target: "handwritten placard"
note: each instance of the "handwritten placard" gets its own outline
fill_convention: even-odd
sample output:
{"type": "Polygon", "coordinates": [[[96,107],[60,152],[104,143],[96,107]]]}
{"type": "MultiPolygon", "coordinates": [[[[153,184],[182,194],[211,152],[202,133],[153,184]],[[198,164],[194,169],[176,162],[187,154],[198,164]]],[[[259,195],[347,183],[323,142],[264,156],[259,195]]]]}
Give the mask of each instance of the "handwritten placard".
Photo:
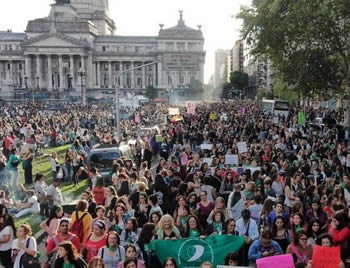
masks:
{"type": "Polygon", "coordinates": [[[240,154],[248,152],[247,146],[246,142],[238,142],[237,145],[238,150],[240,154]]]}
{"type": "Polygon", "coordinates": [[[256,259],[257,268],[294,268],[294,263],[293,258],[291,254],[283,254],[285,255],[280,255],[276,256],[261,258],[257,260],[256,259]]]}
{"type": "Polygon", "coordinates": [[[179,108],[169,108],[169,115],[179,115],[180,113],[179,108]]]}
{"type": "Polygon", "coordinates": [[[313,250],[312,263],[312,267],[315,268],[337,268],[339,267],[340,259],[340,248],[338,247],[324,247],[316,245],[315,245],[313,250]]]}
{"type": "Polygon", "coordinates": [[[228,154],[226,154],[225,157],[225,164],[234,165],[238,165],[238,155],[228,154]]]}
{"type": "Polygon", "coordinates": [[[201,144],[201,150],[211,150],[212,148],[212,144],[201,144]]]}

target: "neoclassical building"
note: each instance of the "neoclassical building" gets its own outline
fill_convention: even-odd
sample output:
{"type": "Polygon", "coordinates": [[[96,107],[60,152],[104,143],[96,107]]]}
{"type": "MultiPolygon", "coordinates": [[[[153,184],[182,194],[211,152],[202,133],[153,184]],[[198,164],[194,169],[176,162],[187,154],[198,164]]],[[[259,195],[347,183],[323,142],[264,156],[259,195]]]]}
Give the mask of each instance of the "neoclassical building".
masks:
{"type": "Polygon", "coordinates": [[[88,92],[98,92],[102,90],[112,90],[117,86],[125,90],[141,90],[150,85],[159,89],[182,88],[193,80],[197,80],[203,83],[204,62],[205,62],[204,40],[200,24],[197,30],[186,26],[181,11],[177,25],[170,28],[165,28],[161,25],[157,36],[125,36],[115,35],[116,26],[109,13],[109,0],[57,0],[51,7],[50,14],[46,17],[32,20],[28,22],[25,33],[16,33],[9,31],[0,31],[0,96],[11,95],[11,90],[22,89],[46,91],[62,96],[68,93],[75,92],[79,94],[81,85],[85,86],[88,92]],[[125,71],[134,67],[154,62],[154,64],[131,71],[125,71]]]}

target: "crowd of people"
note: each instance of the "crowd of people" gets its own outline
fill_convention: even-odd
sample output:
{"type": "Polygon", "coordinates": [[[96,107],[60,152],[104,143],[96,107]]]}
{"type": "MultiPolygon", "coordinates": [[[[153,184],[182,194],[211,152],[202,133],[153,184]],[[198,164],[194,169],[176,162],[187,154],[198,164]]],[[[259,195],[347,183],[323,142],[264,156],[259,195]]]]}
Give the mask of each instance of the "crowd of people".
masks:
{"type": "MultiPolygon", "coordinates": [[[[5,267],[26,268],[27,257],[37,257],[37,246],[29,225],[25,224],[15,227],[14,220],[30,213],[40,213],[44,219],[39,228],[47,232],[47,267],[121,267],[180,267],[176,259],[169,257],[163,264],[152,249],[152,241],[193,238],[203,239],[210,236],[223,235],[243,236],[246,240],[240,251],[229,253],[221,265],[254,266],[259,258],[291,253],[296,267],[312,267],[313,246],[339,247],[341,254],[340,267],[350,267],[350,147],[348,131],[340,125],[315,127],[298,125],[298,109],[290,109],[288,117],[276,117],[264,113],[256,102],[239,101],[222,103],[198,103],[193,114],[180,107],[181,119],[173,121],[168,114],[168,107],[147,105],[135,111],[124,111],[129,114],[122,122],[122,141],[116,140],[113,115],[105,106],[87,110],[72,106],[69,110],[51,114],[45,113],[43,107],[1,107],[0,129],[3,148],[0,152],[0,184],[4,186],[0,192],[0,261],[5,267]],[[86,170],[85,161],[92,147],[97,144],[117,144],[135,138],[134,159],[121,158],[114,161],[109,185],[96,169],[86,170]],[[50,158],[53,182],[49,187],[43,174],[33,174],[33,160],[41,147],[62,145],[71,144],[62,164],[54,152],[50,158]],[[83,192],[73,213],[64,213],[64,198],[59,187],[62,182],[76,183],[87,178],[89,187],[83,192]],[[137,134],[139,126],[162,116],[167,117],[167,123],[160,127],[160,132],[153,130],[141,137],[137,134]],[[19,165],[23,167],[27,190],[20,184],[19,165]],[[153,170],[150,164],[156,160],[156,166],[153,170]]],[[[316,117],[335,118],[339,123],[343,117],[342,111],[306,110],[306,121],[316,117]]],[[[206,261],[202,267],[212,267],[206,261]]]]}

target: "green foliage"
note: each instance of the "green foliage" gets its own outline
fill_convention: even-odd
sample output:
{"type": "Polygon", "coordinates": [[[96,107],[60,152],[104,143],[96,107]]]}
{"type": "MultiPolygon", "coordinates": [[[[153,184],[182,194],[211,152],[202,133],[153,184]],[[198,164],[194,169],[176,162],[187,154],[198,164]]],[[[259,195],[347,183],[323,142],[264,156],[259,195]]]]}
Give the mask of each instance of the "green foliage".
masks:
{"type": "Polygon", "coordinates": [[[191,79],[191,80],[190,84],[186,85],[188,86],[188,90],[191,92],[195,93],[199,93],[203,92],[204,88],[203,84],[198,80],[194,79],[191,79]]]}
{"type": "Polygon", "coordinates": [[[146,89],[146,97],[150,98],[148,99],[153,99],[157,98],[158,94],[158,92],[156,88],[152,86],[148,86],[146,89]]]}
{"type": "Polygon", "coordinates": [[[272,97],[277,98],[282,100],[286,100],[290,103],[295,105],[298,104],[299,99],[299,95],[297,89],[289,86],[279,77],[277,77],[274,82],[274,96],[272,97]]]}
{"type": "Polygon", "coordinates": [[[231,86],[235,89],[242,90],[248,86],[249,82],[249,77],[247,73],[238,71],[237,71],[230,73],[230,82],[231,86]]]}
{"type": "Polygon", "coordinates": [[[304,96],[310,96],[316,93],[333,91],[333,94],[343,90],[350,82],[350,0],[344,0],[257,0],[253,0],[252,6],[242,8],[238,17],[244,20],[242,34],[251,48],[254,55],[262,55],[270,58],[280,73],[281,78],[288,87],[292,86],[304,96]]]}

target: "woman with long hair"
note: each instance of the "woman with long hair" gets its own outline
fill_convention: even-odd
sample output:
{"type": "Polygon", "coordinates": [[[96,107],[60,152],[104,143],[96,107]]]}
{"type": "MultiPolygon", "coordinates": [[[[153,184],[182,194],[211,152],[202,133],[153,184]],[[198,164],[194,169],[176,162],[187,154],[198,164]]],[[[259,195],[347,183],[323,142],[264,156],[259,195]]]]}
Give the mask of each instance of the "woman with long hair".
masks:
{"type": "Polygon", "coordinates": [[[180,239],[181,237],[180,231],[178,229],[174,224],[174,220],[173,219],[170,215],[166,214],[167,215],[163,215],[159,223],[158,229],[157,232],[157,239],[161,240],[174,239],[180,239]]]}
{"type": "Polygon", "coordinates": [[[307,234],[308,238],[307,242],[311,245],[315,245],[317,237],[322,233],[321,225],[320,221],[316,218],[312,218],[309,223],[307,229],[307,234]]]}
{"type": "Polygon", "coordinates": [[[172,257],[168,257],[168,259],[167,257],[164,263],[164,268],[177,268],[176,260],[172,257]]]}
{"type": "Polygon", "coordinates": [[[188,237],[189,238],[203,238],[205,237],[204,232],[201,225],[199,219],[194,215],[192,215],[188,217],[186,228],[183,236],[184,238],[188,237]]]}
{"type": "Polygon", "coordinates": [[[147,223],[143,225],[137,244],[140,250],[147,267],[159,267],[160,264],[158,258],[153,255],[155,254],[152,254],[152,251],[150,246],[152,241],[153,241],[156,228],[155,224],[151,223],[147,223]]]}
{"type": "Polygon", "coordinates": [[[115,268],[125,257],[125,251],[124,247],[122,247],[120,241],[121,243],[118,233],[115,231],[109,231],[107,237],[107,241],[105,246],[99,249],[98,254],[103,260],[106,268],[115,268]]]}
{"type": "Polygon", "coordinates": [[[347,219],[345,219],[344,215],[340,213],[337,213],[333,215],[331,226],[330,224],[328,232],[330,234],[333,240],[335,246],[339,246],[342,250],[345,246],[350,237],[350,231],[348,226],[347,219]]]}
{"type": "Polygon", "coordinates": [[[135,244],[137,241],[141,231],[141,228],[138,228],[138,223],[136,218],[134,217],[130,217],[127,221],[127,225],[125,229],[121,232],[121,237],[120,235],[121,240],[121,244],[124,245],[128,243],[130,243],[135,244]]]}
{"type": "Polygon", "coordinates": [[[206,228],[207,224],[207,219],[211,212],[214,208],[215,207],[214,203],[207,198],[208,195],[206,191],[201,191],[200,194],[200,201],[197,205],[197,209],[199,214],[199,219],[200,223],[203,228],[206,228]]]}
{"type": "Polygon", "coordinates": [[[260,225],[265,226],[269,225],[268,218],[269,214],[273,211],[273,207],[274,203],[271,199],[266,199],[263,204],[263,206],[260,215],[260,225]]]}
{"type": "Polygon", "coordinates": [[[296,233],[297,232],[303,230],[304,230],[304,223],[302,215],[299,213],[294,213],[291,218],[290,231],[291,231],[290,234],[291,238],[293,239],[296,233]]]}
{"type": "Polygon", "coordinates": [[[158,229],[160,220],[161,220],[162,215],[159,211],[155,211],[151,213],[150,214],[149,219],[149,223],[151,223],[155,224],[155,229],[158,229]]]}
{"type": "Polygon", "coordinates": [[[26,253],[34,257],[37,253],[37,246],[36,239],[30,235],[32,235],[32,230],[29,224],[21,224],[17,229],[16,233],[17,239],[13,240],[12,247],[12,260],[14,263],[13,267],[16,268],[22,268],[20,264],[21,257],[22,257],[24,253],[26,253]]]}
{"type": "MultiPolygon", "coordinates": [[[[88,207],[88,202],[85,200],[81,200],[77,202],[76,209],[71,216],[72,222],[72,227],[77,219],[81,220],[83,224],[83,236],[80,242],[83,246],[86,241],[90,231],[90,227],[92,220],[92,218],[90,214],[87,209],[88,207]]],[[[74,233],[74,230],[72,230],[72,233],[79,235],[76,233],[74,233]]]]}
{"type": "Polygon", "coordinates": [[[112,186],[108,186],[105,191],[105,198],[103,204],[105,208],[106,212],[106,216],[108,214],[110,210],[113,210],[117,202],[117,193],[114,187],[112,186]]]}
{"type": "Polygon", "coordinates": [[[96,207],[97,205],[94,199],[93,193],[91,191],[87,190],[83,192],[81,196],[81,200],[86,200],[88,203],[88,211],[93,219],[94,218],[96,217],[96,207]]]}
{"type": "Polygon", "coordinates": [[[16,230],[13,218],[11,215],[7,214],[0,216],[0,260],[2,264],[5,268],[12,268],[13,266],[12,257],[11,259],[12,245],[13,241],[16,237],[16,230]]]}
{"type": "Polygon", "coordinates": [[[240,184],[236,184],[235,186],[235,190],[229,195],[228,200],[227,208],[231,210],[232,216],[235,220],[237,220],[241,217],[241,213],[242,211],[245,207],[245,195],[242,193],[240,184]]]}
{"type": "Polygon", "coordinates": [[[307,235],[305,231],[301,230],[302,231],[298,231],[295,233],[293,242],[289,245],[286,251],[287,254],[292,254],[294,261],[294,263],[303,263],[306,265],[312,258],[312,254],[313,250],[311,245],[307,243],[307,235]]]}
{"type": "Polygon", "coordinates": [[[146,223],[148,222],[149,216],[148,217],[150,209],[150,208],[148,204],[148,197],[146,193],[147,192],[140,192],[139,195],[138,199],[138,204],[136,205],[134,215],[138,221],[139,227],[141,227],[146,223]]]}
{"type": "Polygon", "coordinates": [[[225,222],[229,219],[232,218],[232,214],[230,209],[226,208],[226,204],[224,198],[222,197],[217,197],[215,201],[215,205],[213,210],[212,210],[207,219],[208,224],[212,223],[213,221],[213,214],[215,210],[220,210],[224,214],[225,222]]]}
{"type": "Polygon", "coordinates": [[[225,224],[226,220],[225,221],[225,216],[222,210],[218,209],[214,209],[213,212],[213,221],[209,224],[207,226],[206,231],[206,235],[218,234],[222,234],[223,232],[226,228],[225,224]]]}
{"type": "Polygon", "coordinates": [[[145,263],[143,260],[137,259],[137,251],[135,246],[131,244],[128,244],[125,248],[125,259],[124,261],[119,263],[117,267],[120,268],[127,267],[127,268],[131,267],[136,268],[146,268],[145,263]],[[131,259],[132,261],[134,266],[128,266],[130,262],[131,259]]]}
{"type": "Polygon", "coordinates": [[[226,225],[226,229],[224,230],[224,234],[229,235],[239,235],[239,232],[235,230],[236,226],[236,220],[232,219],[228,219],[230,220],[227,220],[226,225]]]}
{"type": "Polygon", "coordinates": [[[277,242],[281,247],[284,253],[286,250],[290,242],[290,238],[288,229],[284,220],[283,216],[277,216],[274,221],[273,225],[272,226],[272,230],[273,240],[277,242]]]}
{"type": "Polygon", "coordinates": [[[59,222],[59,221],[63,216],[64,214],[63,209],[62,207],[58,205],[54,205],[50,212],[49,218],[41,223],[40,226],[41,229],[47,232],[48,236],[47,241],[56,235],[57,230],[59,222]]]}
{"type": "Polygon", "coordinates": [[[57,254],[57,258],[54,264],[54,268],[65,268],[67,267],[82,268],[86,267],[86,265],[82,259],[80,258],[76,248],[74,246],[71,241],[64,241],[59,244],[57,254]]]}
{"type": "Polygon", "coordinates": [[[305,220],[308,224],[312,218],[314,218],[318,219],[321,225],[321,229],[324,230],[326,229],[328,222],[328,217],[325,211],[323,211],[319,198],[314,198],[311,203],[312,203],[311,206],[307,211],[305,216],[305,220]]]}

